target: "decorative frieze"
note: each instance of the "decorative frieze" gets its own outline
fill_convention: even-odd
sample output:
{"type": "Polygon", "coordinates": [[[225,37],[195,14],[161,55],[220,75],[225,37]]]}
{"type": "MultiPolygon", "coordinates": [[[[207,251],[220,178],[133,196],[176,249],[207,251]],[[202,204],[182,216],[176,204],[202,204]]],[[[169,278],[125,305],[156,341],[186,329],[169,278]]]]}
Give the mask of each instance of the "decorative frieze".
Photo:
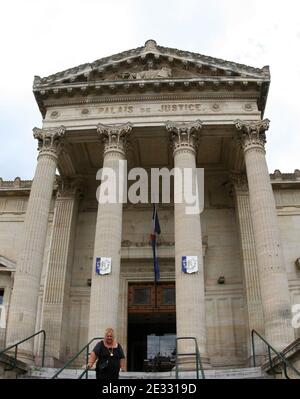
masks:
{"type": "Polygon", "coordinates": [[[293,189],[277,190],[276,189],[273,191],[276,204],[277,207],[289,207],[298,208],[298,212],[299,212],[300,204],[300,191],[298,190],[293,189]]]}
{"type": "Polygon", "coordinates": [[[229,75],[245,77],[247,76],[265,78],[269,79],[270,75],[268,66],[260,69],[203,55],[191,52],[160,46],[153,40],[147,40],[144,46],[97,60],[91,63],[86,63],[49,76],[42,78],[38,76],[34,76],[34,89],[56,83],[68,80],[72,82],[74,77],[81,77],[83,81],[87,81],[91,73],[96,72],[100,74],[105,72],[108,66],[117,69],[126,62],[128,66],[132,64],[139,63],[142,67],[146,60],[148,67],[151,67],[162,60],[167,61],[171,66],[176,62],[182,64],[184,68],[188,70],[189,68],[194,67],[200,70],[207,67],[211,72],[212,76],[217,73],[225,73],[229,75]]]}

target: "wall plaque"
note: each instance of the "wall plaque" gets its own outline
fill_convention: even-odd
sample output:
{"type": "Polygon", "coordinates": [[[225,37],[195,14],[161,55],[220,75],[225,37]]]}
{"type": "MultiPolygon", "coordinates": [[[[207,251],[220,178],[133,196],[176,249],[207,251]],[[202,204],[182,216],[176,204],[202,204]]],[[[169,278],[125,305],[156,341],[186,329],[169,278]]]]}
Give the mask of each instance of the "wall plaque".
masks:
{"type": "Polygon", "coordinates": [[[96,274],[103,275],[112,273],[111,272],[111,258],[105,257],[96,257],[96,274]]]}
{"type": "Polygon", "coordinates": [[[198,257],[196,256],[182,256],[182,272],[190,274],[190,273],[194,273],[198,271],[198,257]]]}

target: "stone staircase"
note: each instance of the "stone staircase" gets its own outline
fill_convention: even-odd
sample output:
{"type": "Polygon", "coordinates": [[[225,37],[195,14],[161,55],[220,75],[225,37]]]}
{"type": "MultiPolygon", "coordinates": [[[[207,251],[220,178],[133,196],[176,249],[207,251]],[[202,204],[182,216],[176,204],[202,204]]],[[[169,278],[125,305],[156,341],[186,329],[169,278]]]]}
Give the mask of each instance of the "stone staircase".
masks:
{"type": "Polygon", "coordinates": [[[13,357],[4,353],[4,354],[0,355],[0,379],[16,379],[28,374],[31,371],[29,366],[25,363],[19,360],[15,361],[13,357]]]}
{"type": "MultiPolygon", "coordinates": [[[[263,372],[261,367],[253,367],[249,368],[219,369],[213,369],[205,370],[205,378],[208,379],[269,379],[273,377],[263,372]]],[[[175,371],[168,372],[120,372],[120,379],[175,379],[175,371]]],[[[34,366],[29,369],[27,373],[18,378],[35,379],[49,379],[60,369],[52,368],[43,368],[34,366]]],[[[66,369],[59,376],[60,379],[77,379],[84,369],[66,369]]],[[[196,379],[196,373],[194,372],[181,371],[179,377],[181,379],[196,379]]],[[[95,371],[89,371],[89,379],[95,379],[95,371]]]]}

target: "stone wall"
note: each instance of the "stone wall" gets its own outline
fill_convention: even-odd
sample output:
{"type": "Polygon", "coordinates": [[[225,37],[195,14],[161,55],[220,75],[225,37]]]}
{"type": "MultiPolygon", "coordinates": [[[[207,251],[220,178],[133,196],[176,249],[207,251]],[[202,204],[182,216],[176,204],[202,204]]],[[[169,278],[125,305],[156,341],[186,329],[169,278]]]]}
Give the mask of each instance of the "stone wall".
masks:
{"type": "MultiPolygon", "coordinates": [[[[227,180],[225,175],[210,177],[206,189],[206,202],[210,208],[205,210],[201,216],[204,256],[208,344],[209,354],[214,365],[240,365],[245,361],[246,353],[247,324],[239,245],[235,211],[233,204],[223,183],[227,180]],[[225,279],[225,284],[219,284],[218,280],[222,275],[225,279]]],[[[85,200],[82,204],[78,219],[75,243],[75,252],[72,276],[72,283],[69,319],[69,345],[66,349],[66,354],[70,355],[75,352],[87,342],[87,335],[90,289],[88,282],[92,273],[93,251],[96,217],[96,211],[91,200],[85,200]]],[[[149,243],[149,236],[151,229],[152,208],[148,206],[138,206],[126,205],[123,214],[122,253],[121,280],[134,281],[152,280],[152,268],[151,263],[152,253],[149,243]]],[[[174,211],[172,206],[160,205],[159,210],[159,218],[162,232],[159,238],[158,253],[161,260],[164,279],[174,280],[174,211]]],[[[120,303],[120,311],[122,322],[126,322],[127,316],[127,292],[127,285],[121,282],[120,303]]],[[[120,338],[126,341],[126,334],[120,322],[119,334],[120,338]]]]}
{"type": "MultiPolygon", "coordinates": [[[[226,175],[222,174],[208,176],[205,191],[205,199],[206,207],[201,216],[205,276],[206,304],[206,317],[209,355],[213,366],[229,365],[243,365],[247,356],[247,313],[236,216],[232,200],[226,190],[226,175]],[[220,284],[220,277],[224,277],[224,284],[220,284]]],[[[80,210],[77,223],[75,243],[75,253],[72,274],[70,297],[70,308],[67,315],[69,328],[69,343],[65,350],[65,357],[69,358],[87,342],[89,313],[90,291],[89,280],[92,274],[93,253],[96,219],[96,201],[90,198],[80,210]]],[[[152,207],[126,205],[124,211],[122,241],[122,265],[121,280],[128,281],[141,281],[145,278],[151,279],[151,271],[147,274],[147,268],[152,255],[149,245],[149,234],[151,230],[152,207]]],[[[295,260],[300,257],[299,247],[300,227],[300,190],[275,188],[274,192],[287,272],[289,280],[292,304],[300,303],[300,271],[295,264],[295,260]]],[[[0,198],[0,255],[15,262],[22,238],[24,216],[28,196],[6,196],[0,198]]],[[[162,232],[159,238],[158,252],[162,260],[164,279],[174,280],[174,230],[173,207],[163,205],[158,209],[162,232]]],[[[54,200],[49,218],[49,226],[45,251],[36,328],[40,327],[44,281],[45,283],[51,236],[54,200]]],[[[5,307],[9,306],[10,273],[2,272],[0,276],[0,287],[5,289],[5,307]]],[[[121,320],[125,322],[127,309],[123,302],[127,300],[126,284],[121,282],[120,302],[121,320]]],[[[120,324],[119,335],[126,339],[124,328],[120,324]]],[[[299,328],[295,333],[295,338],[300,337],[299,328]]],[[[1,331],[0,339],[4,337],[5,331],[1,331]]]]}
{"type": "MultiPolygon", "coordinates": [[[[296,266],[295,262],[300,256],[300,190],[294,190],[290,189],[282,190],[277,190],[274,191],[278,214],[279,225],[281,234],[286,269],[288,276],[291,299],[291,304],[300,304],[300,268],[296,266]]],[[[300,338],[300,328],[294,330],[295,332],[295,338],[300,338]]]]}

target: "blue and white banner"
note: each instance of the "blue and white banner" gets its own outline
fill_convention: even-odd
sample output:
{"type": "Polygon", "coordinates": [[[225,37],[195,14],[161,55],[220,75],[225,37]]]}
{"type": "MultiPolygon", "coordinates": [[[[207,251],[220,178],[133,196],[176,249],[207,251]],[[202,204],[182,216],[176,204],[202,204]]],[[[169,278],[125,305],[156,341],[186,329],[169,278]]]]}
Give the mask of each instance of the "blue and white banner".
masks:
{"type": "Polygon", "coordinates": [[[190,273],[194,273],[198,271],[198,257],[196,256],[182,256],[182,272],[190,274],[190,273]]]}
{"type": "Polygon", "coordinates": [[[103,257],[96,257],[96,270],[95,268],[96,274],[102,275],[111,273],[111,258],[103,257]]]}

